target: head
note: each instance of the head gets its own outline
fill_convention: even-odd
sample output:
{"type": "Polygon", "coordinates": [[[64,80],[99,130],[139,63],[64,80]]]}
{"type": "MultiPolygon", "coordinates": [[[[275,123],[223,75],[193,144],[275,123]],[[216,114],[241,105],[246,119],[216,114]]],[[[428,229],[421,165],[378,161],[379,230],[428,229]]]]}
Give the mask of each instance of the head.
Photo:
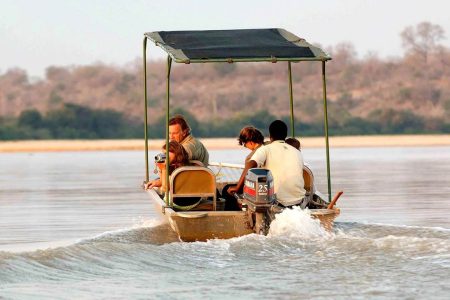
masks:
{"type": "Polygon", "coordinates": [[[269,127],[269,132],[271,141],[280,140],[285,140],[287,136],[287,132],[288,130],[287,125],[282,121],[280,120],[276,120],[272,122],[269,127]]]}
{"type": "Polygon", "coordinates": [[[180,143],[190,134],[190,128],[183,116],[179,115],[176,115],[170,119],[169,122],[169,139],[177,142],[180,143]]]}
{"type": "Polygon", "coordinates": [[[288,144],[299,150],[301,146],[300,141],[295,138],[288,138],[284,141],[288,144]]]}
{"type": "MultiPolygon", "coordinates": [[[[189,162],[188,155],[187,153],[181,144],[175,141],[170,141],[169,144],[169,161],[170,165],[177,167],[183,166],[188,164],[189,162]]],[[[167,151],[166,150],[166,145],[164,144],[162,148],[163,152],[167,151]]]]}
{"type": "Polygon", "coordinates": [[[252,126],[245,126],[240,132],[238,139],[239,145],[241,145],[250,149],[253,150],[253,148],[258,146],[264,143],[264,138],[262,134],[259,130],[252,126]]]}

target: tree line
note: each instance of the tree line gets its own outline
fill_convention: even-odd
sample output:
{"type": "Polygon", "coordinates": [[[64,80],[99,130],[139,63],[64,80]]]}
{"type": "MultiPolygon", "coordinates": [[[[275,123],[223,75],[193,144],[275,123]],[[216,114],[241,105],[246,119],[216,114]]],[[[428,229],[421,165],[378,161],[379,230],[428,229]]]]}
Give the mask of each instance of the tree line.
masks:
{"type": "MultiPolygon", "coordinates": [[[[447,132],[450,117],[450,49],[441,43],[446,32],[440,26],[425,22],[406,28],[400,35],[405,50],[404,57],[380,58],[374,52],[360,58],[350,43],[338,44],[327,49],[333,59],[327,63],[327,84],[330,124],[333,134],[370,134],[396,132],[447,132]]],[[[64,137],[107,138],[114,136],[133,137],[142,135],[134,130],[142,130],[143,88],[142,60],[124,67],[109,66],[101,63],[90,65],[66,67],[56,66],[47,67],[45,78],[30,78],[24,70],[12,69],[0,75],[0,118],[3,117],[2,136],[60,138],[64,137]],[[88,118],[90,123],[84,125],[76,124],[60,126],[56,118],[59,112],[88,118]],[[42,121],[36,129],[29,133],[23,131],[27,122],[22,112],[42,121]],[[121,128],[107,133],[104,128],[93,129],[110,116],[121,128]],[[27,112],[30,108],[36,109],[39,114],[27,112]],[[57,124],[61,129],[52,128],[50,124],[57,124]],[[5,126],[9,127],[9,132],[5,132],[5,126]]],[[[202,125],[197,134],[205,136],[232,136],[238,127],[246,123],[256,122],[262,115],[252,119],[252,114],[262,111],[268,111],[277,118],[286,118],[290,110],[289,101],[287,65],[283,61],[275,64],[234,63],[230,64],[175,64],[171,73],[171,106],[186,108],[202,125]]],[[[296,132],[311,135],[319,134],[323,126],[321,65],[313,62],[292,63],[292,85],[296,118],[300,123],[296,132]]],[[[165,61],[148,61],[148,110],[151,124],[157,123],[165,108],[166,90],[165,61]]]]}
{"type": "MultiPolygon", "coordinates": [[[[415,26],[408,26],[400,35],[405,51],[404,56],[380,59],[374,52],[360,59],[351,43],[342,43],[326,49],[334,59],[327,63],[327,82],[330,135],[357,134],[426,133],[448,133],[450,116],[450,49],[442,44],[446,32],[439,25],[423,22],[415,26]]],[[[67,67],[53,66],[47,68],[45,78],[30,78],[24,70],[12,69],[0,75],[0,139],[125,138],[138,138],[143,136],[143,114],[142,63],[140,59],[126,67],[109,66],[101,63],[91,65],[67,67]]],[[[175,64],[171,73],[171,105],[175,112],[179,106],[192,124],[196,135],[202,137],[234,137],[242,126],[252,124],[263,130],[272,119],[287,119],[290,112],[286,63],[280,62],[275,64],[260,63],[206,64],[175,64]]],[[[323,124],[321,65],[313,62],[302,62],[292,65],[292,86],[294,93],[294,108],[297,122],[296,133],[302,136],[323,135],[323,124]]],[[[150,130],[150,137],[160,138],[164,135],[164,116],[166,94],[165,65],[164,61],[150,61],[148,73],[148,107],[150,130]]]]}
{"type": "MultiPolygon", "coordinates": [[[[93,109],[88,107],[67,103],[62,108],[50,111],[44,115],[34,109],[23,111],[18,118],[0,118],[0,140],[55,139],[119,139],[144,138],[144,123],[126,117],[122,112],[106,109],[93,109]]],[[[374,112],[369,118],[347,117],[344,122],[337,118],[330,118],[329,125],[329,135],[401,134],[436,133],[450,133],[450,124],[445,122],[429,124],[430,120],[425,119],[409,111],[380,110],[374,112]]],[[[194,134],[198,137],[236,137],[243,126],[252,125],[260,129],[268,137],[268,124],[278,118],[265,109],[249,114],[239,114],[232,118],[224,120],[204,121],[199,120],[191,113],[181,108],[175,108],[170,112],[184,115],[191,127],[194,134]]],[[[324,126],[322,120],[314,122],[295,122],[295,132],[297,136],[321,136],[324,132],[324,126]]],[[[160,116],[150,123],[148,132],[149,138],[163,138],[165,134],[165,116],[160,116]]],[[[289,125],[289,117],[281,117],[285,122],[289,125]]]]}
{"type": "Polygon", "coordinates": [[[18,118],[7,118],[0,119],[0,140],[45,139],[105,139],[128,138],[136,138],[142,136],[141,131],[141,126],[126,119],[122,113],[111,110],[97,109],[92,109],[88,107],[67,103],[60,109],[49,111],[46,115],[42,115],[38,110],[32,109],[23,111],[18,118]]]}

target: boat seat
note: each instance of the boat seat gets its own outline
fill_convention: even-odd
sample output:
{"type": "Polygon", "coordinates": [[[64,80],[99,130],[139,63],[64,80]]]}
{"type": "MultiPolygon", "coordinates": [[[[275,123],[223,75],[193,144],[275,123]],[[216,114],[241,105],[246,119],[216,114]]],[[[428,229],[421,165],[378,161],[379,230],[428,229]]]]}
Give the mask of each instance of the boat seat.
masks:
{"type": "MultiPolygon", "coordinates": [[[[183,206],[183,198],[194,198],[203,199],[200,203],[209,202],[204,199],[212,199],[212,203],[209,201],[212,205],[201,205],[202,210],[216,210],[216,185],[214,173],[209,169],[205,167],[195,166],[185,166],[177,169],[172,173],[170,180],[170,199],[179,206],[183,206]]],[[[194,210],[194,207],[190,208],[194,210]]],[[[195,210],[199,210],[196,207],[195,210]]]]}
{"type": "Polygon", "coordinates": [[[305,197],[309,200],[308,201],[307,207],[311,209],[322,209],[327,207],[328,203],[322,199],[317,194],[317,193],[314,182],[314,176],[311,169],[307,166],[305,165],[303,169],[304,187],[306,191],[305,197]]]}
{"type": "Polygon", "coordinates": [[[304,183],[304,187],[306,191],[306,195],[305,196],[312,200],[312,198],[315,192],[314,180],[314,176],[311,170],[308,166],[305,165],[303,168],[303,175],[304,183]]]}
{"type": "Polygon", "coordinates": [[[205,166],[201,161],[197,160],[190,160],[189,163],[191,166],[199,166],[203,167],[205,166]]]}

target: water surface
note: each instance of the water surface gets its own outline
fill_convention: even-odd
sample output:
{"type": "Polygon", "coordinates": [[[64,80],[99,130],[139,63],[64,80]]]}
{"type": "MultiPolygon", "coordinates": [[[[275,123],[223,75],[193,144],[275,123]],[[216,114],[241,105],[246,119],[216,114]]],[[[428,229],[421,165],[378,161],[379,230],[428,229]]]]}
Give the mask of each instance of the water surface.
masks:
{"type": "MultiPolygon", "coordinates": [[[[304,212],[294,210],[281,214],[274,223],[268,236],[251,235],[233,239],[191,243],[179,242],[140,188],[144,175],[144,158],[141,152],[0,153],[0,298],[60,299],[163,298],[250,298],[277,299],[294,298],[337,299],[360,298],[390,299],[394,298],[447,299],[450,292],[448,277],[450,273],[450,147],[432,147],[428,148],[367,148],[331,149],[333,193],[340,189],[345,191],[338,204],[342,211],[333,232],[326,232],[304,212]]],[[[320,191],[326,192],[324,153],[323,149],[304,149],[305,160],[312,166],[320,191]]],[[[243,150],[211,151],[211,159],[239,163],[248,152],[243,150]]]]}

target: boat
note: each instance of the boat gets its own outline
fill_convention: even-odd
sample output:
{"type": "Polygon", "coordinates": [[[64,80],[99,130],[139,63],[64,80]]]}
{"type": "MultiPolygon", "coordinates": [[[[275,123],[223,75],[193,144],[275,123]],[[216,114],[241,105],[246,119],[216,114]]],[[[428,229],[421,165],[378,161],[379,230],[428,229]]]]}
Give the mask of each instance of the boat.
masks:
{"type": "MultiPolygon", "coordinates": [[[[323,227],[329,230],[333,229],[333,223],[341,210],[334,205],[343,192],[339,192],[331,199],[330,159],[329,150],[325,65],[332,58],[322,50],[284,29],[273,28],[267,29],[185,31],[164,31],[148,32],[144,34],[143,47],[144,99],[145,182],[149,181],[148,135],[147,42],[151,41],[167,53],[166,134],[166,149],[169,149],[168,127],[170,112],[170,78],[172,62],[188,64],[197,63],[221,63],[266,62],[287,64],[290,100],[290,134],[295,138],[292,80],[292,64],[304,61],[314,61],[321,62],[322,68],[325,144],[327,171],[328,194],[324,196],[316,190],[313,172],[308,166],[304,167],[302,174],[310,204],[308,210],[312,218],[318,219],[323,227]]],[[[166,173],[166,182],[170,182],[170,191],[162,192],[154,188],[146,190],[150,198],[182,241],[205,241],[211,239],[226,239],[254,233],[268,234],[271,221],[284,210],[274,200],[273,189],[261,188],[263,182],[266,188],[272,184],[270,171],[257,168],[248,171],[244,194],[238,196],[240,210],[224,211],[223,189],[227,184],[236,184],[245,166],[216,161],[207,166],[195,165],[182,167],[175,170],[170,177],[166,173]],[[194,205],[187,207],[178,205],[174,202],[187,197],[195,197],[200,200],[194,205]]],[[[166,159],[167,170],[169,163],[166,159]]]]}

